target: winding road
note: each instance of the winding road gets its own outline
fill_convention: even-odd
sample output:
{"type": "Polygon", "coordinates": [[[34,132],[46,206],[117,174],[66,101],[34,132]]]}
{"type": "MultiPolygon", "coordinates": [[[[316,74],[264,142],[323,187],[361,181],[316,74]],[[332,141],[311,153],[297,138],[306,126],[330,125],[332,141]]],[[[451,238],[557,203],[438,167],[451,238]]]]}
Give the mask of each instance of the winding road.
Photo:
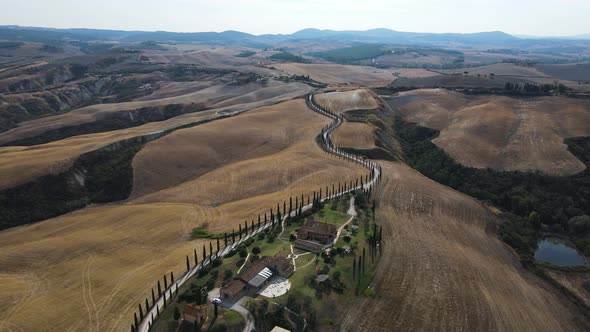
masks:
{"type": "MultiPolygon", "coordinates": [[[[313,101],[313,93],[307,96],[307,105],[313,111],[334,120],[332,123],[322,130],[322,148],[327,152],[350,161],[359,163],[370,170],[372,177],[367,183],[347,189],[339,194],[335,194],[322,198],[321,202],[359,189],[370,190],[376,185],[380,178],[381,174],[381,166],[373,161],[362,159],[352,154],[346,153],[340,150],[337,146],[333,144],[330,136],[333,131],[344,123],[344,118],[340,115],[335,114],[323,109],[313,101]]],[[[272,226],[272,222],[264,225],[232,244],[224,248],[217,253],[206,259],[194,267],[167,289],[162,292],[167,300],[173,296],[175,291],[197,273],[202,268],[210,263],[213,259],[227,255],[230,251],[238,246],[245,241],[272,226]]],[[[148,332],[152,324],[157,318],[158,308],[163,308],[164,304],[164,298],[160,296],[141,320],[136,329],[137,332],[148,332]]],[[[254,321],[247,319],[248,323],[244,331],[250,332],[249,327],[254,325],[254,321]]],[[[286,215],[279,222],[283,222],[289,217],[295,216],[296,210],[290,214],[286,215]]],[[[301,211],[306,211],[312,208],[312,203],[303,207],[301,211]]]]}

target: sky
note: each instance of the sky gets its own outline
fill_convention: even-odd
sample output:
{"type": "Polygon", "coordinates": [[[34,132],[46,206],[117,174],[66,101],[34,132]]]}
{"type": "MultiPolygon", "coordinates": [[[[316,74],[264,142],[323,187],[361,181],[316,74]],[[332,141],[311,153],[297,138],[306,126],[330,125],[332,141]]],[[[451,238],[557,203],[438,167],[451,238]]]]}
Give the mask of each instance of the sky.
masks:
{"type": "Polygon", "coordinates": [[[278,33],[291,33],[304,28],[343,30],[363,30],[375,28],[388,28],[400,31],[423,32],[460,32],[503,31],[515,35],[564,36],[590,34],[590,0],[276,0],[163,0],[0,0],[0,25],[14,25],[61,28],[88,28],[157,31],[191,32],[236,30],[255,34],[278,33]]]}

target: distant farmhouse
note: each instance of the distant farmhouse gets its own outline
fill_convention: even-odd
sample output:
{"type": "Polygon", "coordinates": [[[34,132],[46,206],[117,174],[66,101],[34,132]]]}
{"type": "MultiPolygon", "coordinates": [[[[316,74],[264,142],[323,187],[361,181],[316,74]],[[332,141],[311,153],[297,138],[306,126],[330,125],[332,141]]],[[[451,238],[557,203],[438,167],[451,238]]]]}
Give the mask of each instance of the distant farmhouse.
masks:
{"type": "Polygon", "coordinates": [[[278,276],[288,278],[294,273],[294,266],[289,258],[277,256],[273,257],[264,256],[255,262],[244,271],[239,274],[231,281],[220,290],[221,297],[225,299],[237,299],[243,296],[252,294],[261,290],[268,282],[272,276],[278,276]]]}
{"type": "Polygon", "coordinates": [[[324,249],[324,247],[332,243],[337,235],[337,230],[335,225],[326,223],[319,222],[311,219],[310,221],[306,222],[303,228],[299,229],[297,233],[297,239],[294,244],[297,248],[317,253],[324,249]]]}

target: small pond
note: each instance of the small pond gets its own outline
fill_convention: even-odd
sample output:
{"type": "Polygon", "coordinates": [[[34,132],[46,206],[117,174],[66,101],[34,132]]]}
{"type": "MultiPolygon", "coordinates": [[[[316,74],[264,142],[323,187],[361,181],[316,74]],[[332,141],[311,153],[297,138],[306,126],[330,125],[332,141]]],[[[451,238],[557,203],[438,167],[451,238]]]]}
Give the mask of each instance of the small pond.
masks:
{"type": "Polygon", "coordinates": [[[576,249],[571,247],[566,240],[554,237],[548,237],[538,241],[538,247],[534,255],[535,260],[539,262],[548,263],[558,266],[582,266],[586,264],[586,260],[584,256],[579,253],[576,249]]]}

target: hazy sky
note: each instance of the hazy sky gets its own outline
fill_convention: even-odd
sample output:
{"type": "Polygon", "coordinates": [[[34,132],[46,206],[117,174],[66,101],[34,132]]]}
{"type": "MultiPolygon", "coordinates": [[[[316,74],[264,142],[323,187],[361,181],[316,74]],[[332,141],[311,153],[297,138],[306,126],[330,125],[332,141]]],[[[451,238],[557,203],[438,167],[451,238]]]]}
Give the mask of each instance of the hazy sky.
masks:
{"type": "Polygon", "coordinates": [[[65,28],[72,27],[136,30],[160,30],[186,32],[236,30],[257,34],[270,33],[291,33],[303,28],[338,29],[360,30],[383,27],[403,31],[426,32],[471,32],[500,30],[514,34],[541,35],[572,35],[590,33],[590,0],[279,0],[252,0],[246,1],[224,0],[68,0],[0,0],[0,25],[21,25],[65,28]]]}

